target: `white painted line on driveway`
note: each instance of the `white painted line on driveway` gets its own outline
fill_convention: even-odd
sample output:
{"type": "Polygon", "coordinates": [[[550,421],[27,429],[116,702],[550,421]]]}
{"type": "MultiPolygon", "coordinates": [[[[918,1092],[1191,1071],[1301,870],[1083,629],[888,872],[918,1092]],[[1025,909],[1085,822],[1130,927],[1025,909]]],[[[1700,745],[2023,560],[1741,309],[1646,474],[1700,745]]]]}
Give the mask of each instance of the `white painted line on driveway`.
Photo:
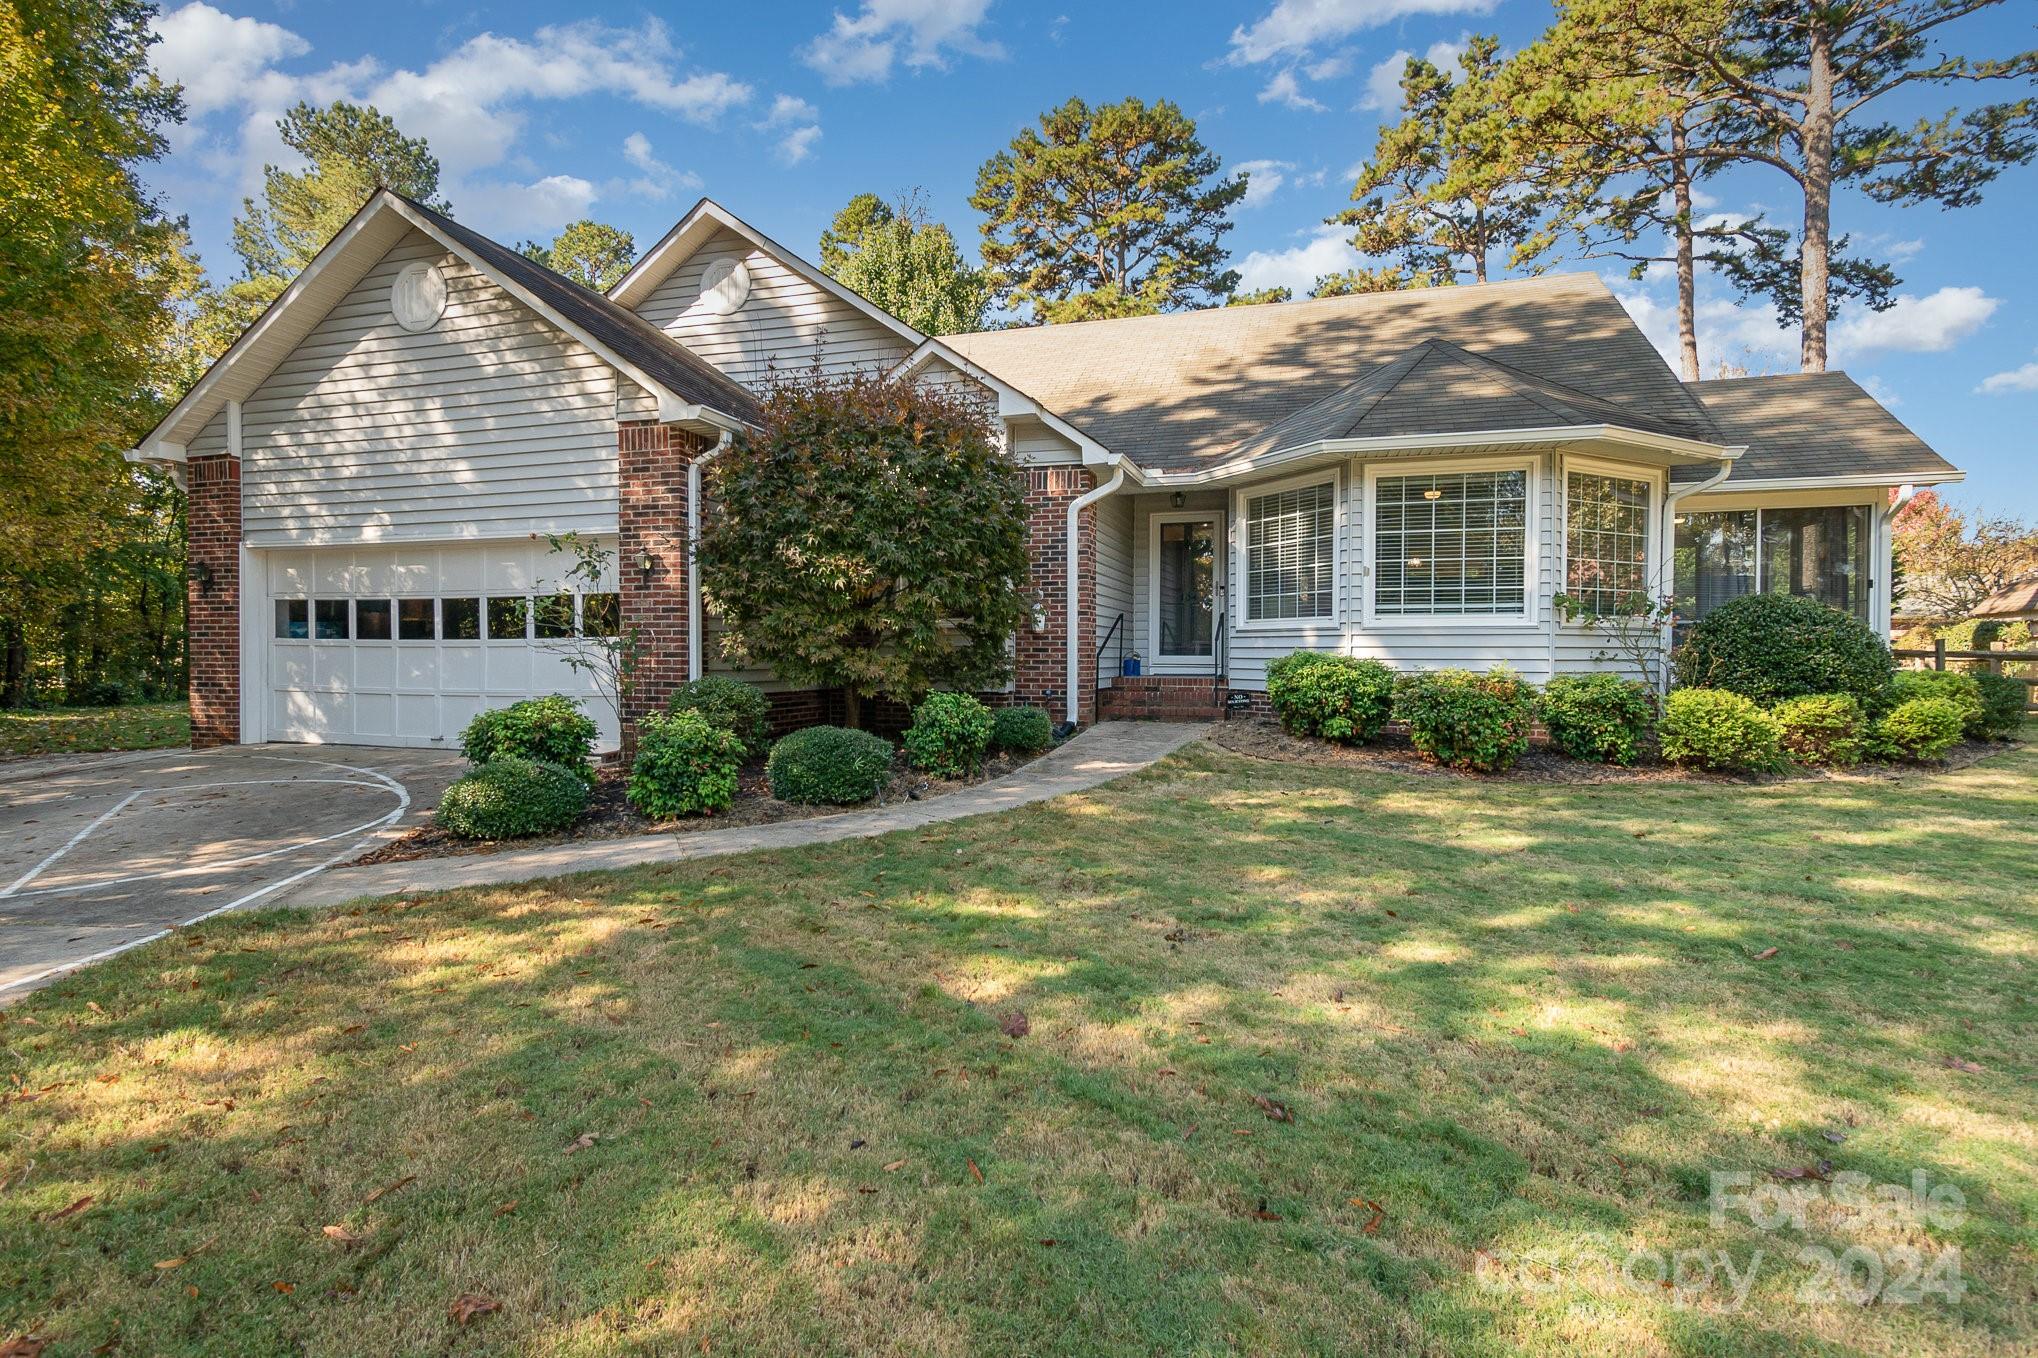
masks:
{"type": "Polygon", "coordinates": [[[64,844],[0,892],[0,898],[13,896],[121,810],[141,796],[145,788],[131,793],[76,833],[64,844]]]}

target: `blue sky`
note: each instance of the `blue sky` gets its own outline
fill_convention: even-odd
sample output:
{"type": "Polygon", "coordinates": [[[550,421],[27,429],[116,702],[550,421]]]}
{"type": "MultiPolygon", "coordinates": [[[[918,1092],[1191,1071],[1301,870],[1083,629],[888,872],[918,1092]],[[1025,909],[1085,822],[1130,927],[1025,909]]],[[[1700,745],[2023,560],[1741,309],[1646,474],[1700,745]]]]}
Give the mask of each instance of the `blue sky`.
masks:
{"type": "MultiPolygon", "coordinates": [[[[811,253],[828,218],[854,192],[926,189],[932,209],[973,250],[977,219],[966,203],[978,166],[1037,113],[1067,97],[1174,99],[1229,167],[1249,169],[1254,186],[1226,240],[1246,285],[1307,287],[1315,276],[1356,262],[1340,233],[1321,225],[1341,204],[1393,101],[1401,60],[1410,51],[1446,58],[1468,32],[1494,32],[1510,47],[1531,39],[1549,20],[1548,0],[1256,0],[1242,4],[1118,0],[1064,8],[1054,0],[846,0],[841,6],[750,0],[740,4],[672,6],[259,3],[255,0],[168,0],[159,19],[158,70],[184,83],[191,116],[150,178],[172,211],[187,214],[204,260],[220,278],[232,275],[229,227],[241,197],[258,189],[262,164],[283,158],[272,124],[297,99],[365,98],[432,143],[456,215],[509,243],[590,215],[632,230],[644,249],[700,194],[709,194],[791,247],[811,253]]],[[[1836,321],[1832,357],[1970,476],[1956,501],[2038,518],[2038,269],[2031,266],[2038,168],[2009,170],[1975,209],[1887,209],[1847,195],[1836,206],[1836,227],[1896,263],[1904,282],[1894,311],[1844,315],[1836,321]]],[[[1721,359],[1760,373],[1795,369],[1796,336],[1713,284],[1702,290],[1701,349],[1708,372],[1721,359]]],[[[2015,0],[1945,31],[1952,50],[1993,56],[2038,45],[2026,0],[2015,0]]],[[[1774,171],[1748,170],[1708,185],[1712,210],[1794,220],[1790,183],[1774,171]]],[[[1629,281],[1612,265],[1580,261],[1562,267],[1600,269],[1659,344],[1669,344],[1672,291],[1665,280],[1629,281]]],[[[1953,96],[1927,91],[1891,107],[1890,118],[1944,110],[1953,96]]]]}

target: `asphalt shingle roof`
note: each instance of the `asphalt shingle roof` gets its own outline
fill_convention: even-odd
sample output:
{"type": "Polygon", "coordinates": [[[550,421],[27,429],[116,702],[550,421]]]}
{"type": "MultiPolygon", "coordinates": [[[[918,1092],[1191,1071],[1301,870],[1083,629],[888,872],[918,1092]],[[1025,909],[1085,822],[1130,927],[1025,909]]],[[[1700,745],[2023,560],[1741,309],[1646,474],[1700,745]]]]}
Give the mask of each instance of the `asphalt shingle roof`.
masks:
{"type": "Polygon", "coordinates": [[[947,336],[944,340],[965,357],[1035,398],[1105,446],[1152,470],[1188,471],[1232,460],[1287,422],[1308,428],[1312,406],[1330,426],[1342,417],[1339,398],[1365,407],[1366,433],[1463,431],[1553,424],[1551,401],[1590,415],[1581,423],[1613,423],[1705,441],[1717,439],[1711,420],[1602,282],[1594,275],[1570,274],[1481,285],[1415,290],[947,336]],[[1416,384],[1407,394],[1363,390],[1366,380],[1402,358],[1412,360],[1416,384]],[[1440,342],[1416,364],[1410,352],[1424,341],[1440,342]]]}
{"type": "Polygon", "coordinates": [[[1690,384],[1689,389],[1708,410],[1726,443],[1747,445],[1747,451],[1736,463],[1728,481],[1872,475],[1887,477],[1890,484],[1939,477],[1955,468],[1842,371],[1726,379],[1690,384]]]}
{"type": "Polygon", "coordinates": [[[614,353],[677,396],[754,425],[760,419],[760,407],[753,393],[631,311],[449,218],[406,197],[406,203],[484,261],[490,269],[520,285],[614,353]]]}

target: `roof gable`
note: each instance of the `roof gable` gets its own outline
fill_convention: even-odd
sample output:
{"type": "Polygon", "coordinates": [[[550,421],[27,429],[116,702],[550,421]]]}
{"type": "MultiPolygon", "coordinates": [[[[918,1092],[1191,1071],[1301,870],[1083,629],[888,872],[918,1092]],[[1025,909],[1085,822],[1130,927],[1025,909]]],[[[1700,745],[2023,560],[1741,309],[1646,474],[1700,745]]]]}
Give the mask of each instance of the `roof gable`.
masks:
{"type": "Polygon", "coordinates": [[[1745,482],[1849,479],[1858,484],[1928,484],[1960,480],[1962,474],[1842,371],[1813,374],[1790,374],[1699,382],[1689,386],[1730,441],[1748,446],[1723,491],[1745,482]]]}

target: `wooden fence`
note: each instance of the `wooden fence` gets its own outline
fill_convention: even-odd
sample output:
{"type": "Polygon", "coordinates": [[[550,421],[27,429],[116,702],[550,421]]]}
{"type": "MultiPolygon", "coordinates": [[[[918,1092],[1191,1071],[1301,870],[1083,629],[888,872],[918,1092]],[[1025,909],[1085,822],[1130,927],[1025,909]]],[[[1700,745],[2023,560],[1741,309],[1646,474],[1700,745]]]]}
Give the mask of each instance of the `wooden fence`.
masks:
{"type": "Polygon", "coordinates": [[[1899,660],[1923,660],[1933,669],[1946,670],[1948,660],[1972,662],[1963,668],[1981,668],[2000,675],[2005,672],[2005,664],[2017,664],[2026,668],[2028,672],[2010,675],[2027,685],[2026,715],[2038,715],[2038,651],[1999,651],[1949,650],[1941,638],[1929,649],[1894,649],[1893,654],[1899,660]]]}

